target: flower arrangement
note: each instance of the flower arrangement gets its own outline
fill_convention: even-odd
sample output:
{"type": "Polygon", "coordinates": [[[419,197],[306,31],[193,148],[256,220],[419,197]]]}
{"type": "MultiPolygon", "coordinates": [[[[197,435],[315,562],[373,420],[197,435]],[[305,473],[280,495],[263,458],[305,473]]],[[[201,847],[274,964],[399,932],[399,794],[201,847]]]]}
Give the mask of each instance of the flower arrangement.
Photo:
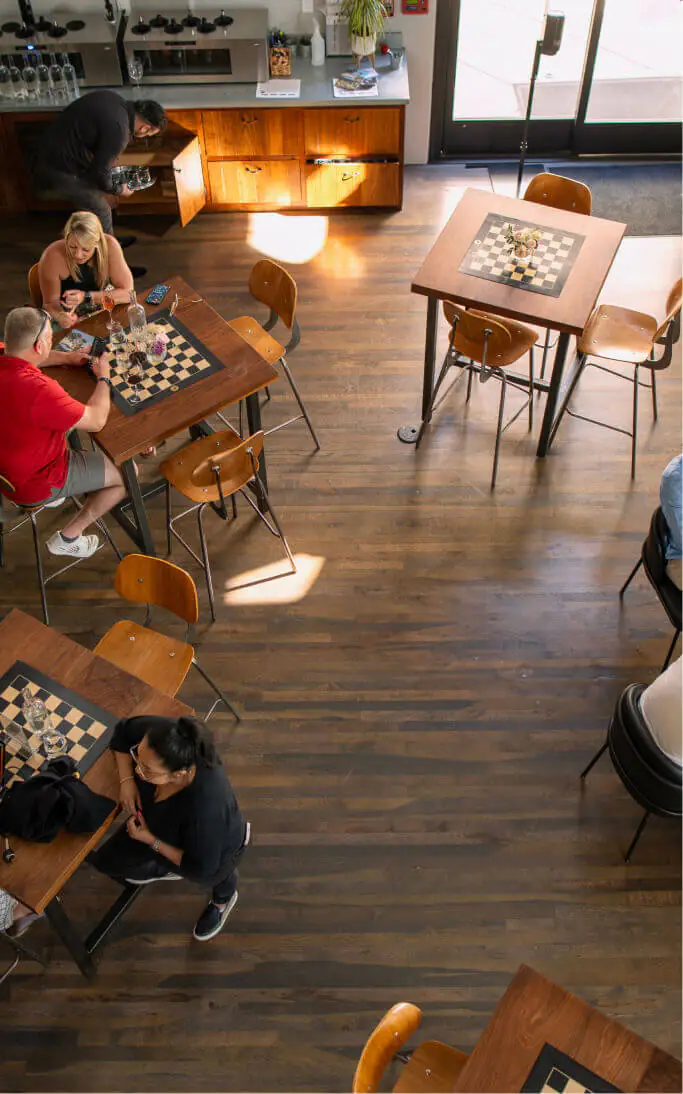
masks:
{"type": "Polygon", "coordinates": [[[151,359],[158,361],[162,361],[166,356],[169,338],[165,331],[158,327],[152,325],[148,327],[149,348],[148,352],[151,359]]]}
{"type": "Polygon", "coordinates": [[[538,229],[523,228],[514,231],[510,223],[505,225],[504,236],[506,244],[511,252],[514,252],[515,256],[521,258],[528,257],[537,248],[538,243],[542,236],[542,230],[538,229]]]}

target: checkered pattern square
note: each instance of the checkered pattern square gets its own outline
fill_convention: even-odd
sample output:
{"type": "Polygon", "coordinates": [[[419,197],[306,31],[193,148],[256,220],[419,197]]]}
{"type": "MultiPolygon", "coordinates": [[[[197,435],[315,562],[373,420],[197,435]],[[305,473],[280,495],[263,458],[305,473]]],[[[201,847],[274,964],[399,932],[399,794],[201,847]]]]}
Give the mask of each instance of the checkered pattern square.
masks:
{"type": "Polygon", "coordinates": [[[459,268],[461,272],[485,279],[554,297],[559,296],[581,246],[584,236],[548,228],[541,228],[542,235],[534,252],[526,258],[518,258],[510,252],[505,236],[505,229],[509,224],[515,232],[521,228],[538,228],[532,223],[502,217],[497,214],[488,214],[459,268]]]}

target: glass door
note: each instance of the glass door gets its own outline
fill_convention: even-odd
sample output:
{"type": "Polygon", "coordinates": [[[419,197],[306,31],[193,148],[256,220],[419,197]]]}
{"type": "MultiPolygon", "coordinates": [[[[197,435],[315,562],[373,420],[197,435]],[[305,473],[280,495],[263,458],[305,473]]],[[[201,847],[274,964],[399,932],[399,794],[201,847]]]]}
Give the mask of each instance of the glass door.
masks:
{"type": "MultiPolygon", "coordinates": [[[[530,156],[590,151],[674,151],[680,147],[680,87],[679,68],[680,16],[678,0],[567,0],[550,8],[566,16],[560,50],[553,56],[542,55],[535,90],[528,142],[530,156]]],[[[440,0],[437,16],[437,41],[431,158],[459,155],[501,155],[519,152],[536,42],[542,36],[548,0],[440,0]]]]}

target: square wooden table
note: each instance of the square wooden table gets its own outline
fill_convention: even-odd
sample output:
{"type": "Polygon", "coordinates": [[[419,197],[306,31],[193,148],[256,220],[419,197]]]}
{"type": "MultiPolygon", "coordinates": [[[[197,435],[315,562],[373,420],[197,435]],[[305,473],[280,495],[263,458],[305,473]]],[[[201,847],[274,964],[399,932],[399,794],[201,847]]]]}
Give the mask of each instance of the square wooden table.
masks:
{"type": "MultiPolygon", "coordinates": [[[[203,419],[225,406],[245,399],[249,429],[252,434],[261,428],[258,392],[278,379],[277,370],[266,361],[182,278],[175,276],[167,280],[170,290],[162,304],[153,306],[143,303],[148,290],[137,295],[148,316],[169,307],[177,292],[180,302],[175,313],[184,325],[218,358],[224,368],[129,416],[125,415],[113,402],[105,428],[93,436],[97,444],[121,470],[130,499],[111,513],[143,553],[152,555],[156,553],[145,509],[145,500],[166,487],[163,481],[142,490],[134,470],[133,457],[186,429],[195,437],[212,431],[203,419]],[[127,515],[128,506],[133,510],[133,520],[127,515]]],[[[46,370],[76,399],[86,403],[92,393],[95,381],[86,369],[55,368],[46,370]]],[[[79,322],[78,329],[106,338],[106,313],[79,322]]],[[[126,305],[119,305],[112,314],[126,327],[127,323],[126,305]]],[[[260,458],[259,474],[267,489],[265,453],[260,458]]]]}
{"type": "Polygon", "coordinates": [[[458,1078],[455,1092],[495,1094],[520,1091],[544,1045],[550,1044],[623,1092],[681,1092],[681,1062],[523,964],[511,982],[458,1078]]]}
{"type": "MultiPolygon", "coordinates": [[[[547,399],[537,451],[538,456],[546,456],[565,409],[565,398],[576,370],[576,361],[571,369],[564,370],[570,335],[580,336],[593,309],[626,229],[624,224],[553,208],[480,190],[467,189],[412,282],[411,291],[428,297],[421,418],[425,415],[433,391],[437,326],[439,302],[445,299],[560,332],[550,382],[536,380],[534,387],[547,393],[547,399]],[[492,213],[532,223],[541,228],[556,229],[582,235],[584,239],[559,296],[554,297],[460,272],[459,267],[488,215],[492,213]]],[[[416,441],[418,430],[403,426],[398,435],[406,442],[416,441]]],[[[528,386],[528,378],[515,377],[528,386]]]]}
{"type": "MultiPolygon", "coordinates": [[[[121,717],[149,714],[176,717],[193,713],[186,705],[156,690],[18,609],[13,609],[0,624],[0,676],[18,660],[22,660],[106,710],[121,717]]],[[[84,942],[64,910],[58,894],[89,852],[95,847],[116,816],[117,806],[98,830],[90,834],[70,834],[62,830],[50,844],[33,843],[12,836],[11,844],[16,854],[14,862],[8,864],[0,859],[0,886],[36,912],[44,912],[81,971],[88,978],[96,971],[91,955],[139,892],[141,887],[127,887],[84,942]]],[[[83,782],[95,791],[118,801],[119,782],[114,758],[108,749],[84,775],[83,782]]]]}

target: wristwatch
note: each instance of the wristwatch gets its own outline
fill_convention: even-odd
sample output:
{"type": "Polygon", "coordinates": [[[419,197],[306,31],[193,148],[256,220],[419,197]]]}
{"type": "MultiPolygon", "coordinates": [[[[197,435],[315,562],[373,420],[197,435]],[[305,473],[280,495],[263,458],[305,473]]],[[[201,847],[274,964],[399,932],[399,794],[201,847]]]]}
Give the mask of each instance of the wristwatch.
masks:
{"type": "Polygon", "coordinates": [[[105,382],[110,388],[111,389],[112,387],[111,378],[102,376],[97,378],[97,382],[105,382]]]}
{"type": "Polygon", "coordinates": [[[86,290],[85,295],[84,303],[86,308],[90,309],[93,304],[93,299],[92,292],[86,290]]]}
{"type": "Polygon", "coordinates": [[[151,850],[156,853],[160,852],[159,851],[160,844],[160,840],[157,838],[155,838],[151,846],[151,850]]]}

